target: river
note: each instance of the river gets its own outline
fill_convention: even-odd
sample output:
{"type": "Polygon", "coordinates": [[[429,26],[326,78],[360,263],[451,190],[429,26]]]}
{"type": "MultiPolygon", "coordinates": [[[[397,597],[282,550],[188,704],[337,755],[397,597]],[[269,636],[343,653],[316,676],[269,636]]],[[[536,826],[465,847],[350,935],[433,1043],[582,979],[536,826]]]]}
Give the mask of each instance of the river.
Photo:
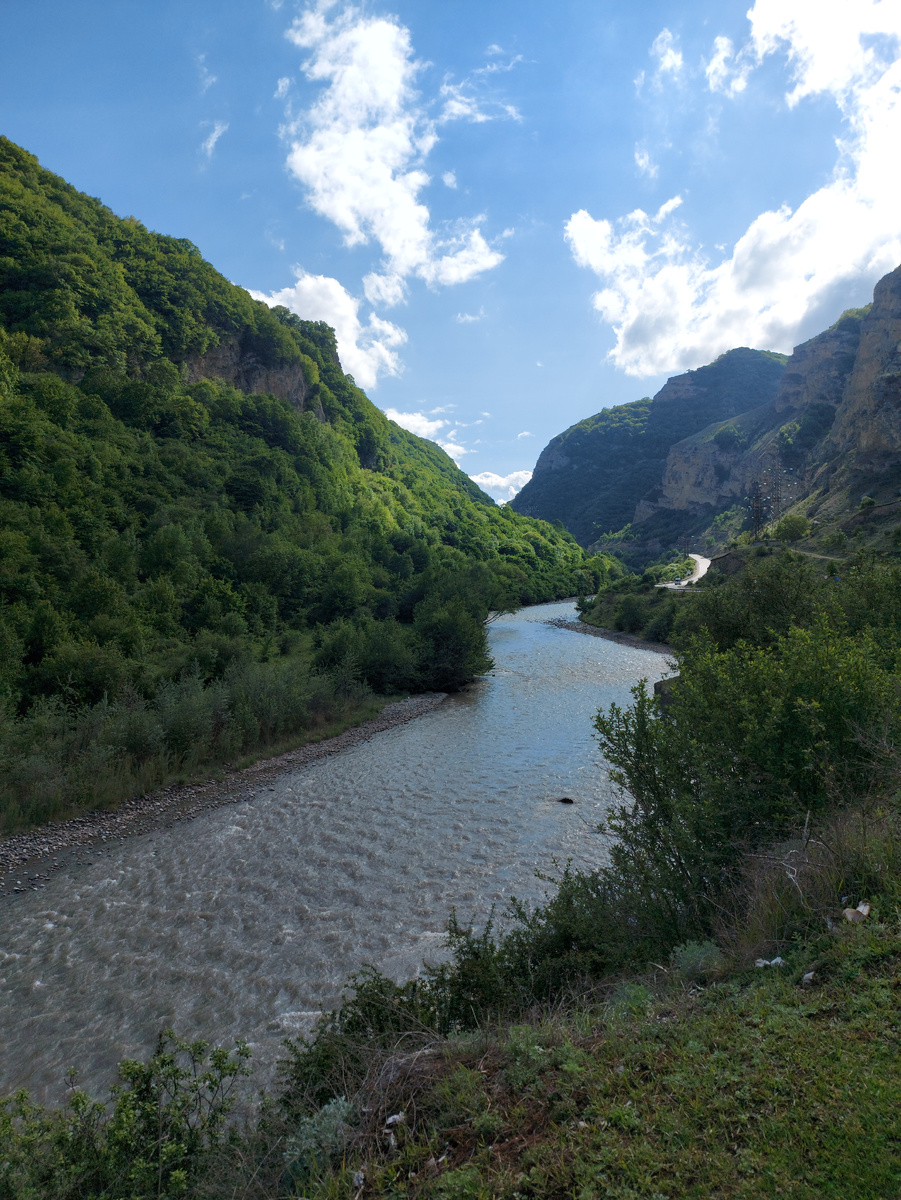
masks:
{"type": "Polygon", "coordinates": [[[0,899],[0,1095],[23,1085],[39,1100],[60,1101],[67,1067],[77,1067],[82,1084],[102,1096],[113,1080],[118,1059],[147,1055],[161,1027],[172,1024],[181,1035],[226,1043],[243,1035],[253,1047],[256,1085],[266,1082],[285,1036],[308,1030],[317,1013],[337,1000],[344,979],[366,962],[400,979],[411,976],[423,960],[440,956],[445,922],[452,906],[464,920],[482,921],[512,895],[535,903],[546,893],[534,872],[571,857],[583,866],[599,862],[604,851],[593,830],[602,819],[611,794],[590,723],[595,711],[611,702],[628,703],[630,687],[642,676],[653,682],[668,672],[660,654],[548,626],[548,617],[572,615],[571,603],[532,607],[498,619],[489,629],[496,670],[428,714],[343,752],[263,783],[246,801],[205,812],[191,821],[93,851],[51,878],[42,890],[0,899]]]}

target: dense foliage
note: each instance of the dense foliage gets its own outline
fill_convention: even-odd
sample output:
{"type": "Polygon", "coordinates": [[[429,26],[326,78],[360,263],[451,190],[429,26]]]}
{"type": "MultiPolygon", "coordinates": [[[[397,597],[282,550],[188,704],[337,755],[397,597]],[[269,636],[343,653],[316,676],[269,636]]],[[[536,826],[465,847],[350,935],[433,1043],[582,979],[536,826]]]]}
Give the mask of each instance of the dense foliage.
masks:
{"type": "Polygon", "coordinates": [[[27,153],[0,138],[0,737],[4,763],[0,829],[148,787],[174,768],[228,758],[336,717],[354,692],[457,688],[488,667],[483,622],[489,611],[592,589],[605,562],[589,563],[566,532],[494,505],[439,448],[391,424],[340,369],[333,330],[255,301],[216,272],[189,242],[149,232],[134,218],[123,220],[46,171],[27,153]]]}

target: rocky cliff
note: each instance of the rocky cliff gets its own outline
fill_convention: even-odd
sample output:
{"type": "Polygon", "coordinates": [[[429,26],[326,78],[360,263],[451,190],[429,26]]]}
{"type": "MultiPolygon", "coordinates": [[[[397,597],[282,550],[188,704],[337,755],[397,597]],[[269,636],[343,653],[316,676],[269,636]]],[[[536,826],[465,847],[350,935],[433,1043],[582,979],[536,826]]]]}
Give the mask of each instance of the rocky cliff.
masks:
{"type": "Polygon", "coordinates": [[[663,514],[680,512],[692,517],[745,502],[754,481],[780,474],[791,488],[792,500],[808,499],[808,514],[828,519],[856,507],[865,493],[888,501],[901,481],[901,266],[876,285],[872,306],[845,314],[830,329],[794,349],[771,404],[708,427],[674,445],[667,456],[660,483],[645,496],[636,508],[635,522],[654,524],[663,514]]]}
{"type": "Polygon", "coordinates": [[[576,424],[552,440],[539,456],[533,477],[510,504],[520,513],[562,522],[583,545],[590,544],[601,534],[629,524],[643,496],[659,485],[671,446],[738,412],[761,408],[773,401],[784,370],[784,357],[741,347],[723,355],[712,364],[669,379],[656,396],[605,410],[576,424]]]}
{"type": "Polygon", "coordinates": [[[824,525],[844,521],[851,533],[858,527],[860,502],[894,510],[901,485],[901,266],[877,283],[872,305],[845,313],[831,328],[797,347],[789,359],[743,348],[728,353],[709,366],[672,378],[654,398],[606,410],[571,427],[553,439],[541,454],[532,480],[512,502],[518,511],[561,521],[586,546],[603,533],[631,526],[630,536],[652,553],[670,546],[683,534],[710,535],[719,516],[732,508],[740,521],[755,483],[760,483],[768,504],[767,517],[800,503],[806,516],[824,525]]]}

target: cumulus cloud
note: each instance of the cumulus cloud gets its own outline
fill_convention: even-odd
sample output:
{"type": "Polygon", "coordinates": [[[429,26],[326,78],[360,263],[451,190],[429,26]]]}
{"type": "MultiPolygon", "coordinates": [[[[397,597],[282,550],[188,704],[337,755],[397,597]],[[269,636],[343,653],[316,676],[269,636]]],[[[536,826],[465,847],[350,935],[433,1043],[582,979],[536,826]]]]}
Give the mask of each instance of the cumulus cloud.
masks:
{"type": "Polygon", "coordinates": [[[483,319],[484,315],[484,308],[480,307],[478,313],[457,313],[454,319],[457,323],[466,324],[475,323],[483,319]]]}
{"type": "Polygon", "coordinates": [[[361,300],[351,295],[336,279],[307,272],[296,267],[297,280],[294,285],[269,294],[251,291],[251,295],[271,306],[283,305],[304,319],[324,321],[335,328],[339,354],[343,366],[362,388],[373,388],[381,375],[398,375],[401,368],[400,360],[395,348],[405,342],[407,336],[404,330],[372,314],[364,324],[359,315],[361,300]]]}
{"type": "Polygon", "coordinates": [[[384,410],[387,417],[403,428],[419,436],[433,440],[440,430],[448,425],[448,421],[441,419],[431,419],[430,415],[422,412],[401,412],[393,408],[389,408],[384,410]]]}
{"type": "MultiPolygon", "coordinates": [[[[760,214],[736,242],[730,256],[712,263],[695,244],[675,215],[679,196],[650,216],[639,209],[617,220],[595,219],[585,209],[573,214],[564,230],[575,260],[597,273],[604,286],[593,296],[594,307],[616,332],[612,361],[631,375],[643,376],[697,366],[732,346],[744,344],[785,351],[823,327],[852,297],[857,299],[901,259],[901,234],[897,214],[897,148],[901,142],[901,6],[872,0],[830,6],[828,21],[821,5],[810,0],[758,0],[748,14],[751,34],[738,51],[724,38],[717,39],[704,71],[710,90],[735,98],[749,86],[754,69],[770,55],[785,54],[789,76],[786,104],[792,108],[808,97],[832,97],[846,124],[831,179],[792,210],[788,205],[760,214]]],[[[660,44],[657,52],[662,66],[673,45],[660,44]]]]}
{"type": "Polygon", "coordinates": [[[460,466],[460,458],[473,452],[461,444],[459,430],[456,422],[441,418],[435,419],[434,414],[448,411],[444,408],[438,408],[425,412],[401,412],[392,408],[384,410],[387,417],[403,428],[417,435],[434,441],[460,466]]]}
{"type": "Polygon", "coordinates": [[[284,99],[289,92],[291,81],[289,77],[282,77],[279,78],[274,96],[275,99],[284,99]]]}
{"type": "Polygon", "coordinates": [[[495,500],[503,503],[512,499],[532,477],[532,472],[527,470],[521,470],[502,476],[488,470],[469,477],[495,500]]]}
{"type": "Polygon", "coordinates": [[[451,189],[457,189],[458,184],[455,172],[450,170],[443,173],[442,180],[447,187],[451,189]]]}
{"type": "MultiPolygon", "coordinates": [[[[331,0],[321,0],[294,21],[286,36],[310,54],[303,67],[308,79],[323,86],[317,102],[285,129],[290,142],[288,169],[305,186],[311,207],[341,229],[348,248],[376,240],[383,254],[383,277],[419,276],[432,286],[464,282],[498,265],[504,257],[489,246],[476,221],[448,236],[432,228],[429,210],[419,196],[430,181],[423,164],[437,140],[437,124],[422,105],[415,86],[424,65],[415,59],[408,29],[390,17],[368,16],[349,6],[330,16],[331,0]]],[[[482,110],[462,86],[444,82],[441,121],[453,119],[482,120],[482,110]]]]}
{"type": "Polygon", "coordinates": [[[216,144],[223,134],[228,130],[229,126],[228,122],[216,121],[211,132],[201,145],[201,151],[209,160],[212,157],[216,144]]]}

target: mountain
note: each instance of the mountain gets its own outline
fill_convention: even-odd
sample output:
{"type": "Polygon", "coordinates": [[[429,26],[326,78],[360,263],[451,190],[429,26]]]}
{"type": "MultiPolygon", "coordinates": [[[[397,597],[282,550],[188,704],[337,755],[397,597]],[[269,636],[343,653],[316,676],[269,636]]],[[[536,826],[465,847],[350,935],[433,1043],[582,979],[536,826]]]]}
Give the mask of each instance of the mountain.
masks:
{"type": "Polygon", "coordinates": [[[901,266],[876,284],[872,305],[845,313],[830,329],[794,349],[772,403],[732,417],[727,424],[713,425],[671,447],[659,484],[647,494],[635,510],[635,530],[652,529],[669,515],[703,519],[745,501],[756,481],[760,481],[772,518],[793,505],[803,505],[805,516],[823,526],[839,521],[860,527],[860,503],[869,497],[866,507],[896,506],[901,468],[901,266]]]}
{"type": "Polygon", "coordinates": [[[560,520],[584,546],[606,533],[605,545],[618,544],[608,536],[621,529],[620,550],[640,565],[688,535],[714,548],[749,526],[751,493],[759,494],[761,518],[773,525],[786,513],[793,512],[813,549],[837,549],[852,535],[879,549],[895,545],[901,464],[901,266],[876,284],[872,305],[844,312],[831,328],[795,348],[790,357],[739,349],[725,354],[713,364],[671,379],[656,397],[609,409],[576,425],[553,439],[541,454],[532,480],[515,499],[518,511],[560,520]]]}
{"type": "Polygon", "coordinates": [[[675,443],[735,413],[772,402],[784,370],[785,357],[741,347],[724,354],[712,364],[669,379],[656,396],[608,409],[580,422],[555,437],[541,453],[531,480],[510,503],[517,512],[561,523],[586,547],[602,534],[617,530],[631,522],[641,498],[659,484],[669,451],[675,443]]]}
{"type": "Polygon", "coordinates": [[[7,139],[0,139],[0,754],[0,823],[20,823],[146,788],[188,765],[222,760],[336,720],[371,687],[380,692],[458,687],[488,667],[484,623],[489,609],[549,599],[588,589],[598,578],[569,533],[495,505],[439,447],[391,423],[341,369],[333,329],[256,301],[217,272],[189,241],[157,234],[80,193],[7,139]]]}

